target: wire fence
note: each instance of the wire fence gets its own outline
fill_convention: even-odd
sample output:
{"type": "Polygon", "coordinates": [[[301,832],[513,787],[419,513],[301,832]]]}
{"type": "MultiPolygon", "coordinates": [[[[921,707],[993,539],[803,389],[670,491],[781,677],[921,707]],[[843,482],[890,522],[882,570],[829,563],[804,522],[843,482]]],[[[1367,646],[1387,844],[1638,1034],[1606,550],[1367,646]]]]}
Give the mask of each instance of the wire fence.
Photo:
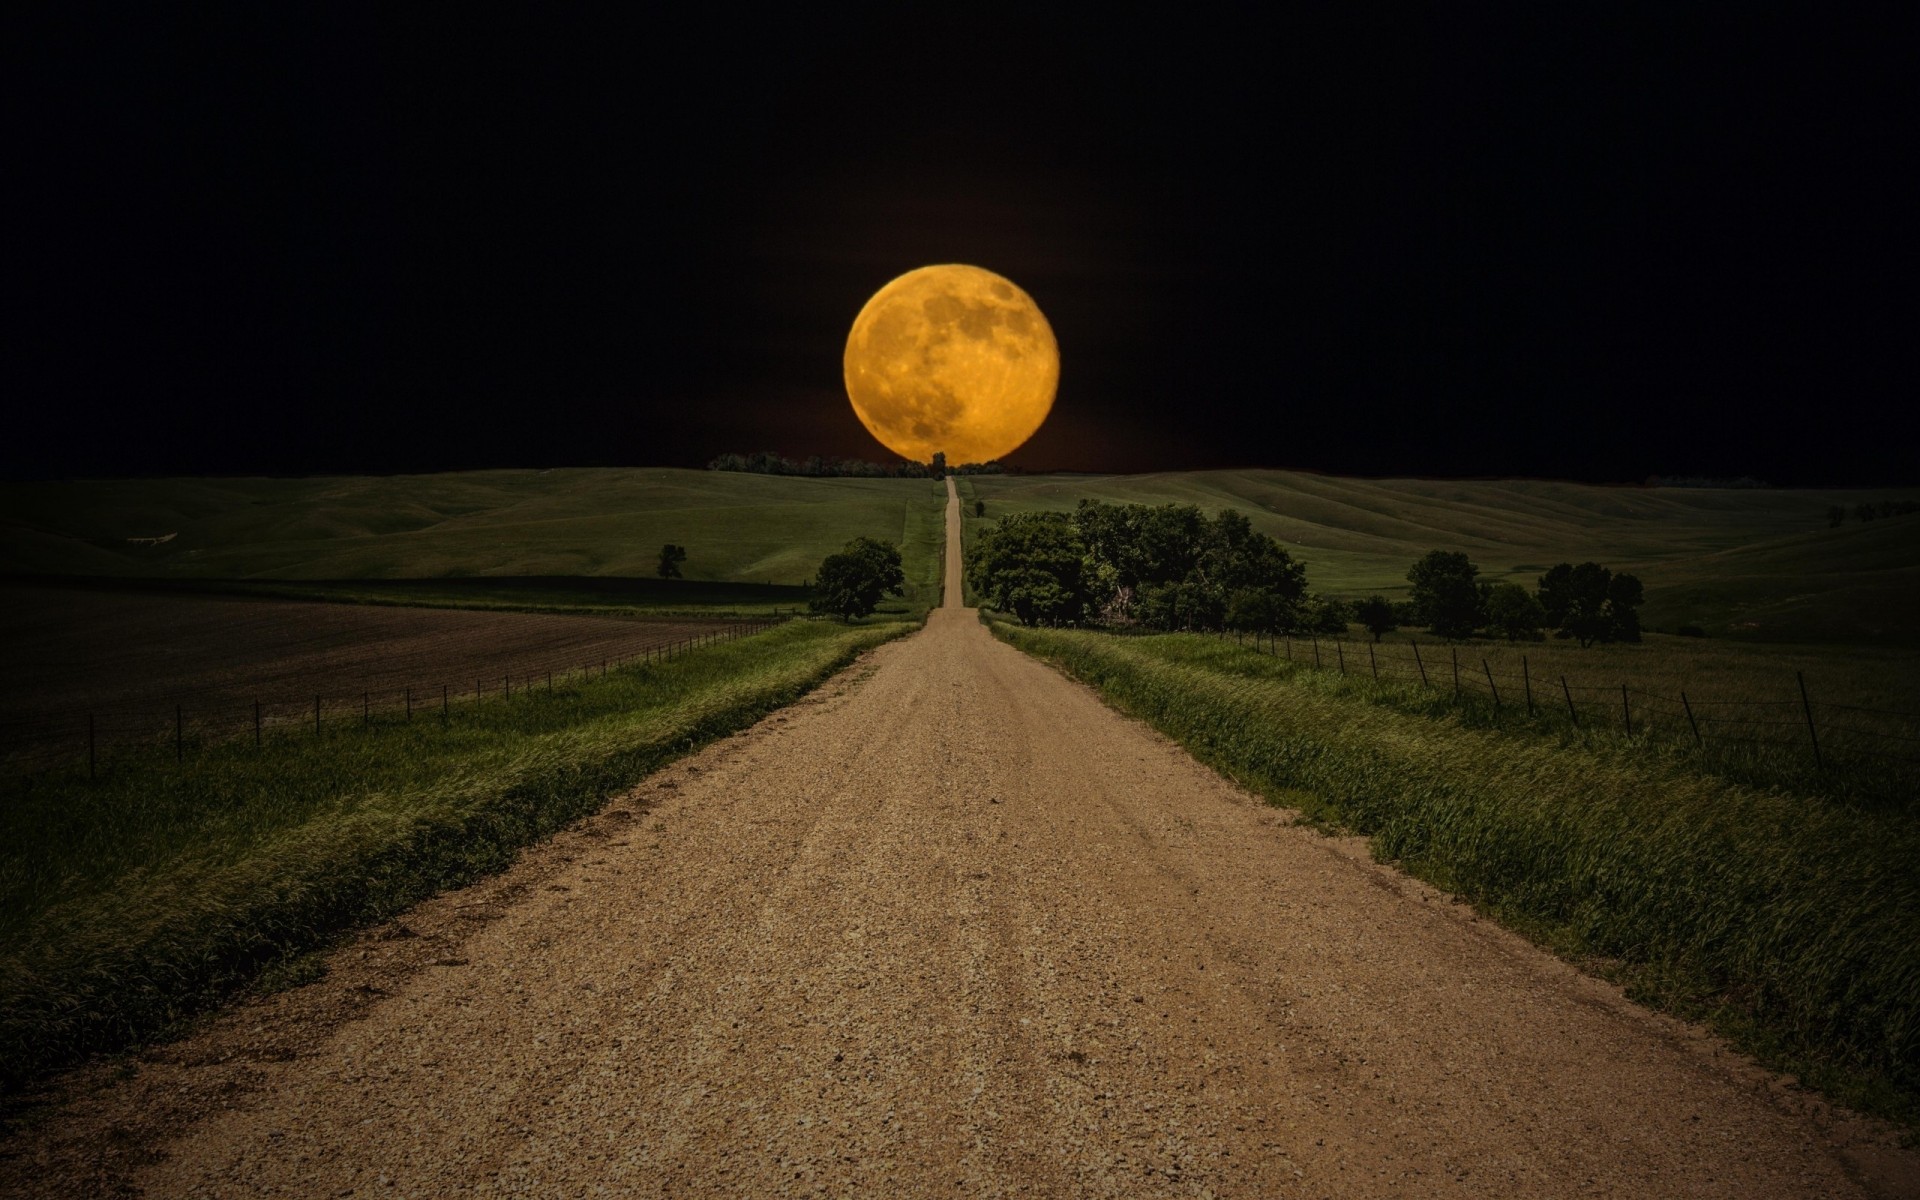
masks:
{"type": "Polygon", "coordinates": [[[1840,758],[1861,758],[1920,765],[1920,716],[1888,709],[1819,700],[1810,692],[1803,672],[1795,671],[1776,699],[1710,697],[1681,689],[1668,693],[1620,683],[1575,682],[1562,672],[1536,672],[1523,652],[1516,670],[1510,660],[1495,668],[1492,655],[1454,644],[1381,644],[1330,638],[1225,633],[1222,638],[1310,667],[1446,693],[1457,703],[1474,703],[1548,719],[1563,719],[1578,730],[1612,729],[1631,737],[1652,735],[1692,742],[1695,746],[1736,745],[1798,749],[1818,769],[1840,758]]]}
{"type": "Polygon", "coordinates": [[[759,633],[787,619],[739,621],[718,629],[679,633],[663,641],[653,632],[646,644],[586,658],[530,662],[509,670],[490,663],[484,675],[457,678],[449,667],[415,680],[342,691],[336,679],[309,692],[281,693],[237,702],[228,697],[186,699],[169,704],[106,705],[0,721],[0,771],[18,778],[78,767],[91,779],[102,776],[115,758],[136,751],[170,750],[178,763],[202,749],[248,740],[261,747],[269,737],[316,736],[346,727],[367,728],[398,722],[435,721],[448,725],[456,711],[605,677],[614,668],[669,662],[706,647],[759,633]]]}

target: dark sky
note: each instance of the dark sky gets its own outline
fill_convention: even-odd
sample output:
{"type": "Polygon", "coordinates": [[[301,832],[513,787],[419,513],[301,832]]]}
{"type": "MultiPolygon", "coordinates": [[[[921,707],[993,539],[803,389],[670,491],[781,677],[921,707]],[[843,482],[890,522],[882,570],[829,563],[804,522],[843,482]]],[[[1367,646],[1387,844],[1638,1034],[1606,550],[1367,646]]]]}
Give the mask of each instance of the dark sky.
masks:
{"type": "Polygon", "coordinates": [[[270,5],[62,20],[14,39],[11,319],[3,383],[16,415],[0,467],[9,476],[425,470],[474,466],[699,465],[723,449],[887,457],[846,407],[838,365],[846,329],[865,298],[892,276],[928,262],[969,261],[1012,277],[1041,303],[1063,347],[1062,388],[1050,423],[1010,460],[1025,467],[1122,470],[1267,464],[1361,474],[1552,476],[1621,481],[1659,474],[1756,475],[1781,483],[1915,481],[1913,442],[1890,435],[1916,398],[1915,90],[1895,6],[1848,22],[1747,12],[1615,15],[1604,6],[1537,5],[1468,18],[1448,7],[1341,6],[1334,21],[1267,8],[1259,22],[1109,11],[1094,23],[949,5],[941,15],[753,17],[730,5],[710,25],[662,18],[640,4],[610,23],[460,9],[435,19],[333,6],[270,5]]]}

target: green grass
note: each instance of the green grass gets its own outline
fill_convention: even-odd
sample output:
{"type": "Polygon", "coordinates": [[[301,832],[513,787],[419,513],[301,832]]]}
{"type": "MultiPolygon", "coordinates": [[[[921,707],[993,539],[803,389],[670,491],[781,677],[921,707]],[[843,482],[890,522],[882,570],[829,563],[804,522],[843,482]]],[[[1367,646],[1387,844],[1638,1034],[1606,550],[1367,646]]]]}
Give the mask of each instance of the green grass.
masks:
{"type": "Polygon", "coordinates": [[[120,759],[97,785],[74,773],[10,786],[0,806],[0,1089],[78,1056],[157,1035],[256,978],[278,987],[312,972],[300,958],[344,929],[393,915],[421,898],[506,866],[516,849],[589,812],[669,760],[793,700],[866,648],[915,628],[900,620],[851,625],[800,620],[656,665],[456,710],[446,727],[432,717],[312,733],[285,731],[257,750],[249,743],[209,746],[176,765],[170,752],[120,759]]]}
{"type": "Polygon", "coordinates": [[[1877,489],[1870,492],[1603,487],[1548,481],[1361,480],[1283,471],[1243,470],[1108,476],[973,476],[960,482],[969,532],[978,528],[971,501],[986,500],[988,519],[1030,509],[1072,510],[1083,497],[1119,502],[1194,503],[1210,511],[1237,507],[1305,562],[1311,587],[1334,596],[1405,595],[1407,566],[1431,548],[1465,551],[1491,580],[1511,579],[1531,586],[1543,569],[1559,561],[1593,560],[1638,574],[1646,585],[1645,622],[1657,630],[1697,623],[1716,636],[1756,640],[1920,645],[1920,515],[1827,527],[1826,509],[1868,498],[1918,498],[1913,489],[1877,489]]]}
{"type": "Polygon", "coordinates": [[[1920,1118],[1920,846],[1910,807],[1861,807],[1780,789],[1755,788],[1699,769],[1679,751],[1622,739],[1496,727],[1459,709],[1427,710],[1357,694],[1373,684],[1278,660],[1220,639],[1194,635],[1127,637],[1081,631],[1031,630],[995,623],[998,636],[1097,687],[1115,705],[1150,722],[1223,774],[1318,821],[1368,834],[1376,856],[1462,896],[1559,952],[1620,979],[1636,997],[1715,1024],[1749,1050],[1851,1105],[1913,1123],[1920,1118]]]}
{"type": "Polygon", "coordinates": [[[521,601],[576,608],[607,602],[608,592],[562,578],[651,580],[662,543],[687,546],[686,582],[659,594],[636,588],[618,594],[617,605],[676,610],[786,599],[723,592],[699,601],[697,585],[763,585],[792,589],[813,575],[821,560],[857,535],[900,543],[912,591],[906,606],[923,609],[938,601],[925,582],[936,575],[944,485],[928,480],[794,478],[672,469],[557,469],[406,476],[291,479],[187,479],[0,483],[0,573],[203,581],[298,582],[347,599],[409,598],[521,607],[521,601]],[[169,537],[156,545],[130,540],[169,537]]]}

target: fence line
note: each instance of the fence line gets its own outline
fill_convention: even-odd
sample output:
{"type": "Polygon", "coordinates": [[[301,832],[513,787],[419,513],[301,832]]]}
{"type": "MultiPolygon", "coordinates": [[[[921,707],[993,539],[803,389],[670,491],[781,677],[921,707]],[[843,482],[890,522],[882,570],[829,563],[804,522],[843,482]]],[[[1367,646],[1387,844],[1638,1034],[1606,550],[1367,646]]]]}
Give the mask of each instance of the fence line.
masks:
{"type": "MultiPolygon", "coordinates": [[[[1463,663],[1458,645],[1448,645],[1436,660],[1436,646],[1409,639],[1406,654],[1396,654],[1393,646],[1368,641],[1363,677],[1416,686],[1430,692],[1452,695],[1458,703],[1485,703],[1496,711],[1523,708],[1529,717],[1558,713],[1576,729],[1617,729],[1632,737],[1666,733],[1701,746],[1722,743],[1796,749],[1807,754],[1818,769],[1835,757],[1861,756],[1920,765],[1920,754],[1907,749],[1920,746],[1920,716],[1886,709],[1816,700],[1801,672],[1794,672],[1795,694],[1783,699],[1728,700],[1653,691],[1624,681],[1614,684],[1578,684],[1559,674],[1534,674],[1524,653],[1518,671],[1495,669],[1485,655],[1463,663]],[[1890,718],[1904,728],[1880,729],[1833,719],[1838,712],[1890,718]],[[1768,736],[1747,736],[1765,730],[1782,731],[1768,736]],[[1721,732],[1716,726],[1734,727],[1739,732],[1721,732]]],[[[1220,637],[1308,668],[1349,674],[1343,638],[1221,632],[1220,637]],[[1321,642],[1332,642],[1333,654],[1325,654],[1321,642]]]]}
{"type": "Polygon", "coordinates": [[[749,636],[786,622],[778,619],[735,622],[722,629],[701,631],[626,652],[536,665],[472,680],[472,688],[444,680],[346,692],[323,689],[310,695],[218,702],[197,710],[184,701],[161,707],[124,708],[108,705],[43,717],[17,718],[0,723],[0,759],[8,776],[22,777],[84,762],[89,778],[97,778],[108,768],[111,750],[170,748],[177,763],[183,762],[188,751],[246,739],[261,747],[267,735],[308,732],[317,737],[329,729],[429,720],[450,723],[456,703],[470,708],[495,697],[506,702],[534,691],[551,694],[556,687],[607,676],[612,668],[669,662],[705,647],[749,636]]]}

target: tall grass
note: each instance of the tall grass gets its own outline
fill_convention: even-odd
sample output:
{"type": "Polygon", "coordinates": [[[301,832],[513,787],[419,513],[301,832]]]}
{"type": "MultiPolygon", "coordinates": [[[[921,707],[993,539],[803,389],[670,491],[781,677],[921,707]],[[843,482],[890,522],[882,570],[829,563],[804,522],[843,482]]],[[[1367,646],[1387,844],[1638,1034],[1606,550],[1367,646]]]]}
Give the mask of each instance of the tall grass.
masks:
{"type": "Polygon", "coordinates": [[[1616,974],[1638,997],[1712,1021],[1752,1051],[1856,1106],[1913,1121],[1920,1111],[1920,836],[1903,809],[1864,808],[1744,784],[1688,768],[1685,760],[1618,740],[1555,739],[1463,720],[1460,710],[1411,711],[1352,693],[1351,682],[1200,635],[1129,637],[995,625],[997,635],[1098,687],[1117,707],[1148,720],[1210,765],[1268,797],[1372,837],[1375,855],[1476,903],[1563,953],[1616,974]]]}
{"type": "Polygon", "coordinates": [[[913,628],[904,621],[851,627],[798,621],[656,666],[618,669],[606,677],[456,711],[452,717],[268,738],[261,749],[245,743],[218,745],[175,765],[171,751],[121,762],[96,785],[79,773],[14,786],[0,800],[0,1087],[8,1088],[79,1055],[147,1038],[243,985],[266,967],[323,943],[343,929],[388,916],[426,896],[505,866],[518,848],[573,820],[678,755],[744,725],[805,692],[861,651],[913,628]]]}

